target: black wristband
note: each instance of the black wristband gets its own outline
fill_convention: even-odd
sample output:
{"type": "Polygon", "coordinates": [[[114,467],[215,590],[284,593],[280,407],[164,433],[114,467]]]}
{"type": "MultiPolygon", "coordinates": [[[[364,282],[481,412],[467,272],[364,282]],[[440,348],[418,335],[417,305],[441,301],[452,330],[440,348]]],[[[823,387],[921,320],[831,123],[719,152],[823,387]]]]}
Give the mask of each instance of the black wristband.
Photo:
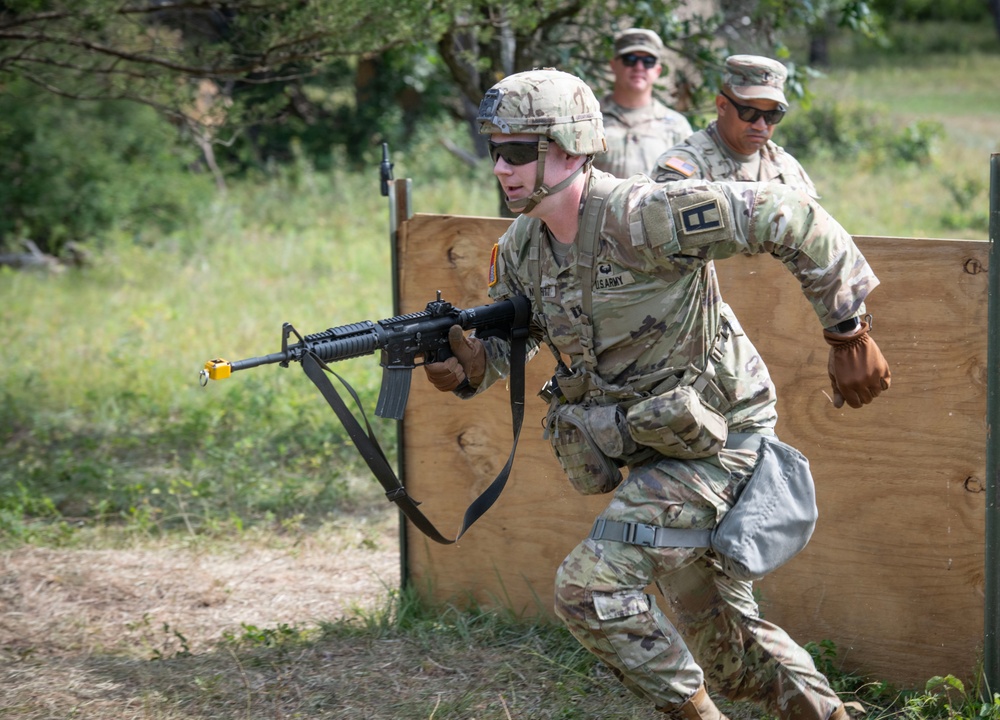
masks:
{"type": "Polygon", "coordinates": [[[825,328],[828,332],[840,334],[847,334],[853,332],[859,328],[861,324],[860,318],[854,317],[841,322],[836,325],[825,328]]]}

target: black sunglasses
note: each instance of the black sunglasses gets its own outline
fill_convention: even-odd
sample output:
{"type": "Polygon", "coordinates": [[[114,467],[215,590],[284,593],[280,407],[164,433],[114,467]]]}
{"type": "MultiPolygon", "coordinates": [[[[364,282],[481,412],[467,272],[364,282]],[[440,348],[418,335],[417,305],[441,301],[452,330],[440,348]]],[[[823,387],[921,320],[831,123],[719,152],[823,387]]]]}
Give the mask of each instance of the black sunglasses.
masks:
{"type": "Polygon", "coordinates": [[[515,141],[500,143],[496,143],[491,140],[489,144],[490,156],[495,166],[498,158],[502,158],[509,164],[513,166],[525,165],[538,160],[538,141],[515,141]]]}
{"type": "Polygon", "coordinates": [[[775,125],[781,122],[786,113],[786,109],[780,107],[772,110],[763,110],[745,105],[739,104],[723,91],[722,94],[735,109],[740,120],[751,124],[756,122],[759,118],[763,117],[767,125],[775,125]]]}
{"type": "Polygon", "coordinates": [[[634,67],[637,63],[641,62],[644,68],[651,69],[657,64],[658,60],[656,57],[648,55],[640,56],[633,53],[629,53],[620,56],[621,61],[628,67],[634,67]]]}

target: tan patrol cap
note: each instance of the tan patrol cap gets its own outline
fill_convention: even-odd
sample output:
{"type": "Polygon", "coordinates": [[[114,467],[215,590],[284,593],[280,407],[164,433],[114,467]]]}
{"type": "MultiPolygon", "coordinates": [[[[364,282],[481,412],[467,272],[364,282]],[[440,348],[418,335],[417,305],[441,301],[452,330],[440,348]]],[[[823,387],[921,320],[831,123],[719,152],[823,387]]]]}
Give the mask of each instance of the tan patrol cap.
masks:
{"type": "Polygon", "coordinates": [[[770,58],[752,55],[734,55],[726,58],[723,84],[729,87],[736,98],[745,100],[760,99],[774,100],[787,108],[788,102],[783,92],[784,83],[787,77],[787,70],[783,64],[770,58]]]}
{"type": "Polygon", "coordinates": [[[630,28],[617,34],[614,40],[614,56],[618,57],[624,54],[635,52],[645,52],[655,57],[660,58],[664,47],[661,38],[654,32],[646,29],[630,28]]]}

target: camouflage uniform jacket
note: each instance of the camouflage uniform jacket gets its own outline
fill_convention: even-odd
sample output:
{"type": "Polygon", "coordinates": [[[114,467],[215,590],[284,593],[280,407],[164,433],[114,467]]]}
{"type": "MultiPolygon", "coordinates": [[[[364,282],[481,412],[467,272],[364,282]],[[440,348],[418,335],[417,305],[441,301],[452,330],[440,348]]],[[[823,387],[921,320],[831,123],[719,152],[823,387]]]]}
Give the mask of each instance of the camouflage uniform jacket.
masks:
{"type": "MultiPolygon", "coordinates": [[[[717,364],[715,382],[729,400],[724,411],[732,432],[772,429],[776,420],[774,388],[764,363],[721,298],[713,261],[739,254],[769,253],[784,263],[798,279],[822,326],[830,326],[864,312],[864,299],[879,282],[847,232],[811,198],[786,186],[769,183],[716,183],[694,182],[655,184],[643,177],[620,182],[605,204],[594,263],[592,318],[598,375],[609,384],[642,386],[644,379],[703,366],[720,332],[727,336],[725,357],[717,364]]],[[[546,337],[568,359],[573,370],[580,370],[586,363],[579,332],[582,324],[582,292],[577,266],[580,238],[573,244],[564,267],[555,260],[542,222],[521,214],[494,247],[489,294],[495,300],[522,293],[532,300],[532,349],[546,337]],[[543,306],[535,302],[534,284],[538,283],[543,306]]],[[[508,374],[509,345],[500,338],[486,338],[486,376],[474,395],[508,374]]],[[[595,176],[607,176],[594,170],[587,193],[592,192],[595,176]]]]}
{"type": "Polygon", "coordinates": [[[601,103],[605,133],[608,147],[607,152],[596,156],[594,165],[599,169],[624,179],[638,173],[647,173],[662,154],[691,135],[692,129],[684,116],[654,99],[651,104],[641,108],[630,109],[617,105],[608,94],[601,103]]]}
{"type": "Polygon", "coordinates": [[[697,178],[714,181],[777,182],[801,189],[814,198],[819,197],[811,179],[796,159],[770,140],[760,151],[759,171],[752,176],[750,166],[742,162],[728,150],[717,129],[717,124],[714,120],[707,128],[692,135],[682,142],[671,148],[658,158],[650,174],[658,182],[692,179],[697,178]]]}

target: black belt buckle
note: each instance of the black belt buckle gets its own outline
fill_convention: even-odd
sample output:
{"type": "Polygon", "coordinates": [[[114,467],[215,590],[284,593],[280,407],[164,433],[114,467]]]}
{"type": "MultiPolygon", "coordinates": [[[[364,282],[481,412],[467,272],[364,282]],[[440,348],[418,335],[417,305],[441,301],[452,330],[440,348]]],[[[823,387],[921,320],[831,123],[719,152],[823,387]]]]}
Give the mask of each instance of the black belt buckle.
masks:
{"type": "Polygon", "coordinates": [[[631,523],[627,525],[625,542],[635,545],[649,547],[653,547],[655,543],[655,527],[648,525],[636,523],[631,523]]]}

